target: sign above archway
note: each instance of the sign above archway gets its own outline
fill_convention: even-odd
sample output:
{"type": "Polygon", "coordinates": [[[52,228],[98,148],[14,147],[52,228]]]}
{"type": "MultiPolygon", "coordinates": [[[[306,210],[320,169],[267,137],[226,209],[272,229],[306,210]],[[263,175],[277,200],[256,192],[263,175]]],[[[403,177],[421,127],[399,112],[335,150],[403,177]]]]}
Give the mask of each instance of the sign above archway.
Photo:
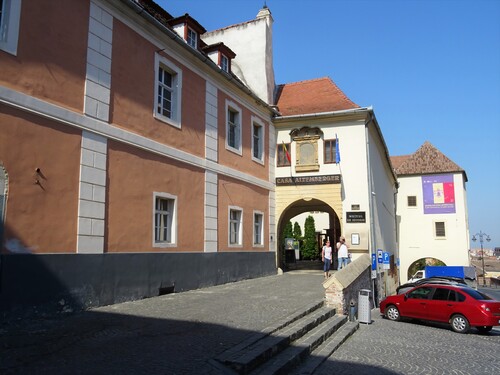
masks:
{"type": "Polygon", "coordinates": [[[276,178],[276,186],[306,185],[331,184],[341,184],[341,174],[336,174],[334,175],[307,176],[295,177],[292,176],[288,177],[280,177],[276,178]]]}

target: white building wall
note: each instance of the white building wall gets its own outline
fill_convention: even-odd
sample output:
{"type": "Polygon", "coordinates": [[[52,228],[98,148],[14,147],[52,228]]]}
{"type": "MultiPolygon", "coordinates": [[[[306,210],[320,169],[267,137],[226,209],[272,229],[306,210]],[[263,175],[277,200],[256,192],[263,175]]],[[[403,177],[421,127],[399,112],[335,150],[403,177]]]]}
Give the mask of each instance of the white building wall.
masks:
{"type": "MultiPolygon", "coordinates": [[[[318,172],[299,173],[295,172],[295,162],[294,158],[296,154],[295,144],[293,141],[289,151],[292,157],[292,167],[276,167],[276,177],[289,177],[321,175],[333,175],[340,174],[342,178],[341,190],[342,212],[337,212],[341,225],[342,234],[346,237],[347,244],[353,252],[353,257],[356,258],[359,254],[368,252],[369,246],[369,191],[367,177],[367,164],[364,120],[352,121],[333,122],[320,125],[325,140],[338,138],[341,160],[339,164],[323,164],[324,145],[322,140],[318,141],[318,156],[320,167],[318,172]],[[366,218],[366,223],[346,223],[345,211],[352,211],[353,204],[359,206],[359,212],[365,212],[366,218]],[[351,245],[351,237],[353,233],[359,234],[360,245],[351,245]]],[[[277,144],[290,143],[290,131],[295,128],[300,128],[307,123],[298,123],[292,127],[280,127],[277,131],[277,144]]],[[[316,228],[318,232],[330,226],[328,220],[322,219],[320,215],[313,215],[318,221],[316,228]]],[[[297,191],[300,191],[300,195],[306,197],[310,196],[307,185],[297,186],[297,191]]],[[[311,213],[307,212],[293,221],[298,221],[303,230],[303,220],[311,213]]]]}
{"type": "Polygon", "coordinates": [[[458,265],[469,266],[468,245],[469,241],[465,183],[462,173],[454,173],[453,177],[455,192],[455,213],[443,214],[424,214],[422,180],[422,176],[399,176],[398,180],[400,184],[398,195],[397,209],[399,225],[401,275],[401,282],[404,283],[408,279],[407,271],[411,264],[420,258],[436,258],[448,265],[458,265]],[[435,238],[435,225],[436,220],[445,222],[446,238],[435,238]],[[416,196],[417,207],[408,207],[407,196],[416,196]]]}
{"type": "Polygon", "coordinates": [[[343,216],[341,217],[342,233],[352,253],[354,260],[360,253],[366,253],[369,249],[369,191],[367,175],[368,162],[366,152],[366,145],[365,128],[364,119],[342,129],[337,132],[338,136],[341,161],[340,164],[340,171],[342,175],[342,190],[343,216]],[[366,223],[347,223],[346,212],[365,212],[366,223]],[[360,245],[353,245],[351,241],[352,234],[358,234],[360,239],[360,245]],[[360,209],[353,209],[353,206],[358,206],[360,209]]]}
{"type": "Polygon", "coordinates": [[[394,256],[394,261],[396,261],[398,254],[396,232],[396,180],[394,175],[391,171],[390,167],[384,154],[384,149],[374,127],[372,122],[368,128],[369,150],[369,170],[371,182],[371,186],[368,193],[372,200],[372,216],[368,219],[373,220],[374,240],[374,250],[380,249],[394,256]]]}
{"type": "Polygon", "coordinates": [[[206,33],[200,36],[206,44],[213,44],[222,42],[232,50],[236,55],[231,64],[231,69],[234,74],[258,96],[266,103],[273,104],[274,86],[275,88],[273,61],[272,38],[272,26],[273,20],[269,11],[265,12],[260,12],[255,20],[211,32],[206,33]]]}

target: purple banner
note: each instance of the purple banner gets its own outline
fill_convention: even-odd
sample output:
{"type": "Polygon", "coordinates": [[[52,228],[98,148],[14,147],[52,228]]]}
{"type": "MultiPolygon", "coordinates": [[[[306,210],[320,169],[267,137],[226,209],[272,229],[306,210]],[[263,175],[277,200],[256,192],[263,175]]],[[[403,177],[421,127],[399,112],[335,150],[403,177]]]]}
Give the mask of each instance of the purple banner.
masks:
{"type": "Polygon", "coordinates": [[[427,176],[422,176],[422,182],[424,206],[424,214],[439,214],[454,213],[456,212],[455,205],[455,197],[453,175],[429,175],[427,176]]]}

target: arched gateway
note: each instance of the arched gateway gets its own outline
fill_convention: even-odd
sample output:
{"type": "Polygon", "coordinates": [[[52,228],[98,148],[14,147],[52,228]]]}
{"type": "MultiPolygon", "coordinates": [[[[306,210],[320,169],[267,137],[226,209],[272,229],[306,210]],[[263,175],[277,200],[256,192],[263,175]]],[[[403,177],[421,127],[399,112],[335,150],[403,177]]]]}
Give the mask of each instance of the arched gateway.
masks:
{"type": "Polygon", "coordinates": [[[278,231],[278,243],[281,245],[277,255],[278,259],[277,260],[278,265],[282,265],[285,261],[284,257],[283,244],[285,239],[283,237],[283,228],[286,223],[298,215],[308,212],[323,212],[328,214],[328,228],[316,228],[316,231],[320,233],[318,239],[318,243],[321,244],[323,239],[329,239],[333,242],[340,236],[341,230],[341,226],[339,217],[335,211],[330,205],[319,199],[315,198],[300,198],[290,203],[282,212],[278,222],[279,233],[278,231]]]}

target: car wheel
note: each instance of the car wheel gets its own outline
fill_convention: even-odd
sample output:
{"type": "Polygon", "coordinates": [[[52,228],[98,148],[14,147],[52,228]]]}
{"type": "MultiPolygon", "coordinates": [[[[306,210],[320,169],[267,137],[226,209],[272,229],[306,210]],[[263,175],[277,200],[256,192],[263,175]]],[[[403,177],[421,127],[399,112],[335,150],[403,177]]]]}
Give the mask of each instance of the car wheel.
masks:
{"type": "Polygon", "coordinates": [[[476,327],[480,333],[486,333],[492,330],[493,327],[491,326],[479,326],[477,327],[476,327]]]}
{"type": "Polygon", "coordinates": [[[387,307],[385,311],[385,315],[389,320],[394,321],[399,321],[400,319],[400,315],[399,311],[396,306],[392,305],[391,305],[387,307]]]}
{"type": "Polygon", "coordinates": [[[463,315],[457,314],[452,316],[451,321],[451,326],[453,330],[454,331],[460,333],[466,333],[470,330],[470,325],[468,321],[463,315]]]}

